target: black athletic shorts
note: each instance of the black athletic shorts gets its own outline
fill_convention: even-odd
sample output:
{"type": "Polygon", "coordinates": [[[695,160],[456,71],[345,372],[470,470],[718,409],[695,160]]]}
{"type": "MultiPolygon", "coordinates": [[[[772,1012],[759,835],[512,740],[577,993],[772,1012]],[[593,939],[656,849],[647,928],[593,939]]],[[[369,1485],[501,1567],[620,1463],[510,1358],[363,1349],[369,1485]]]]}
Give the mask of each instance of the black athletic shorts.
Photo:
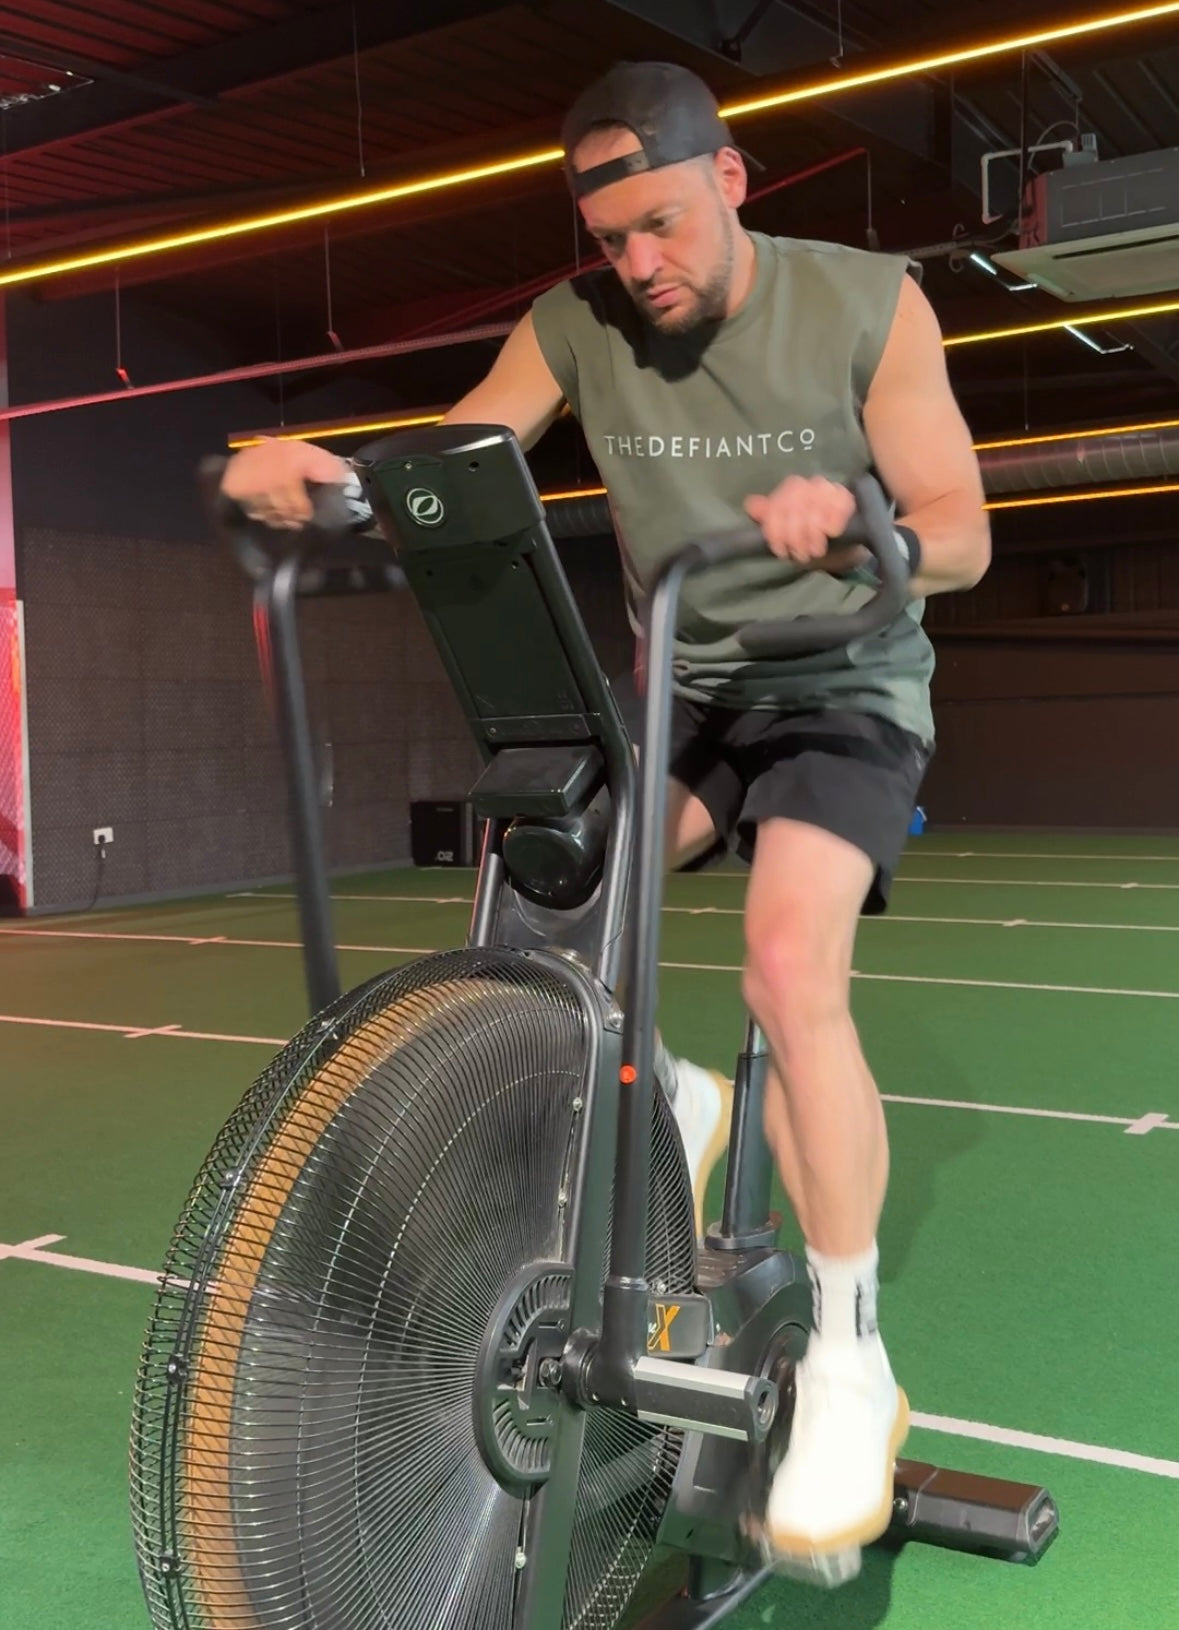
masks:
{"type": "MultiPolygon", "coordinates": [[[[932,754],[932,746],[882,717],[850,710],[782,715],[768,710],[744,711],[695,703],[676,697],[673,701],[670,774],[704,803],[723,845],[750,862],[759,823],[780,817],[810,824],[841,837],[865,853],[875,866],[875,875],[862,909],[867,916],[886,911],[894,872],[905,847],[919,790],[932,754]]],[[[634,701],[623,711],[635,721],[634,701]]]]}

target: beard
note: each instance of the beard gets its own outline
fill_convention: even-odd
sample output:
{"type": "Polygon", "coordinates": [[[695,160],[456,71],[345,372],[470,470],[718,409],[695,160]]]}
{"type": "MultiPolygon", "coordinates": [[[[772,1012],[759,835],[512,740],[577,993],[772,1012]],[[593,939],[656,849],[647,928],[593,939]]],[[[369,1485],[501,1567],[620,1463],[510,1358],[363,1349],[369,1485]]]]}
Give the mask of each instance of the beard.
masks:
{"type": "Polygon", "coordinates": [[[735,261],[734,236],[731,221],[722,216],[724,235],[723,249],[717,264],[707,279],[699,283],[682,280],[677,284],[680,298],[673,308],[665,310],[653,304],[648,297],[649,285],[628,284],[628,292],[645,321],[663,335],[679,337],[696,335],[719,324],[727,315],[735,261]]]}

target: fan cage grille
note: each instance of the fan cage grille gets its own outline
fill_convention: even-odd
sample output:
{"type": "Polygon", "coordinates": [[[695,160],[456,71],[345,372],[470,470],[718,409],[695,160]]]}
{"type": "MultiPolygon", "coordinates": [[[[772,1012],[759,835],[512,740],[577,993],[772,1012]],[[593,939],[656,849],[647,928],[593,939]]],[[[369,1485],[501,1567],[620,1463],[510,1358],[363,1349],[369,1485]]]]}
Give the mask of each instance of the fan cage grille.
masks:
{"type": "MultiPolygon", "coordinates": [[[[525,1506],[492,1481],[468,1443],[472,1343],[510,1270],[529,1258],[567,1259],[559,1187],[567,1186],[579,1125],[571,1104],[583,1085],[587,1017],[567,979],[508,952],[446,952],[372,981],[319,1016],[271,1063],[221,1131],[191,1190],[169,1249],[139,1368],[131,1445],[132,1510],[141,1579],[154,1624],[184,1630],[417,1630],[424,1621],[393,1579],[415,1569],[413,1596],[430,1602],[430,1630],[510,1630],[525,1506]],[[399,1510],[398,1538],[373,1520],[385,1500],[399,1510]],[[446,1074],[449,1123],[438,1125],[439,1093],[424,1090],[446,1074]],[[418,1164],[396,1153],[403,1143],[418,1153],[418,1164]]],[[[587,1420],[563,1630],[606,1630],[617,1622],[649,1556],[680,1453],[677,1434],[597,1410],[587,1420]]],[[[690,1289],[694,1276],[692,1210],[681,1146],[665,1101],[657,1094],[648,1272],[670,1292],[690,1289]]]]}

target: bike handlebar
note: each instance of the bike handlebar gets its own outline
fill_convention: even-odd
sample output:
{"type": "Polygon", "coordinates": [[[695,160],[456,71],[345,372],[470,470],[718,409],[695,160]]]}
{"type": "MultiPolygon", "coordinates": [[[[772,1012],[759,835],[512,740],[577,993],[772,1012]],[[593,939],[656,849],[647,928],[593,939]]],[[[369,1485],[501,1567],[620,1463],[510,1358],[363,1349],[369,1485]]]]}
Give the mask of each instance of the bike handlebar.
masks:
{"type": "MultiPolygon", "coordinates": [[[[837,613],[820,617],[802,616],[748,624],[739,631],[737,639],[748,654],[755,657],[782,657],[836,648],[879,631],[895,619],[908,600],[909,571],[898,544],[889,508],[879,483],[869,475],[851,484],[858,511],[847,531],[832,542],[832,549],[855,544],[863,544],[876,560],[881,583],[874,596],[854,613],[837,613]]],[[[769,551],[762,530],[752,525],[732,531],[709,535],[693,541],[663,566],[660,582],[731,561],[764,557],[769,551]]]]}
{"type": "Polygon", "coordinates": [[[216,531],[224,538],[238,564],[254,583],[262,582],[274,574],[276,555],[265,545],[273,540],[284,540],[287,554],[296,553],[320,568],[378,565],[392,586],[400,586],[405,580],[393,563],[387,545],[358,537],[355,508],[345,499],[342,487],[334,483],[308,485],[313,507],[312,518],[298,531],[279,532],[260,521],[252,521],[237,502],[221,492],[221,482],[227,459],[214,456],[201,462],[199,481],[206,508],[216,531]]]}
{"type": "MultiPolygon", "coordinates": [[[[867,475],[852,484],[858,511],[847,531],[832,542],[832,549],[862,543],[876,560],[880,581],[876,594],[856,611],[816,617],[802,616],[747,624],[736,637],[751,658],[779,658],[837,648],[885,628],[903,609],[908,597],[909,573],[896,539],[890,512],[879,482],[867,475]]],[[[220,490],[226,459],[210,457],[200,465],[200,484],[210,517],[245,573],[256,583],[272,575],[276,559],[263,540],[277,536],[265,523],[248,520],[240,506],[220,490]]],[[[355,510],[335,483],[309,486],[314,509],[310,521],[297,533],[286,533],[289,551],[313,559],[319,567],[353,564],[359,544],[355,510]]],[[[752,525],[695,539],[662,566],[656,587],[695,572],[736,560],[770,557],[762,530],[752,525]]],[[[391,560],[384,569],[391,583],[404,581],[391,560]]]]}

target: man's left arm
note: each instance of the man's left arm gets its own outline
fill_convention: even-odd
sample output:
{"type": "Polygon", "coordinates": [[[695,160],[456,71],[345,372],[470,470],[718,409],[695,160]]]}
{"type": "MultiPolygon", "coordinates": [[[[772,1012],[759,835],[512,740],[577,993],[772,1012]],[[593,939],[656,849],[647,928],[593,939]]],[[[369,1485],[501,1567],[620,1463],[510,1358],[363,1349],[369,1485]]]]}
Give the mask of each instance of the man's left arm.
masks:
{"type": "Polygon", "coordinates": [[[980,470],[969,431],[950,386],[939,324],[929,302],[912,278],[905,276],[887,342],[867,394],[863,411],[864,427],[880,479],[897,506],[897,523],[911,529],[919,540],[920,562],[911,587],[914,598],[970,588],[984,576],[991,559],[990,531],[980,470]]]}

